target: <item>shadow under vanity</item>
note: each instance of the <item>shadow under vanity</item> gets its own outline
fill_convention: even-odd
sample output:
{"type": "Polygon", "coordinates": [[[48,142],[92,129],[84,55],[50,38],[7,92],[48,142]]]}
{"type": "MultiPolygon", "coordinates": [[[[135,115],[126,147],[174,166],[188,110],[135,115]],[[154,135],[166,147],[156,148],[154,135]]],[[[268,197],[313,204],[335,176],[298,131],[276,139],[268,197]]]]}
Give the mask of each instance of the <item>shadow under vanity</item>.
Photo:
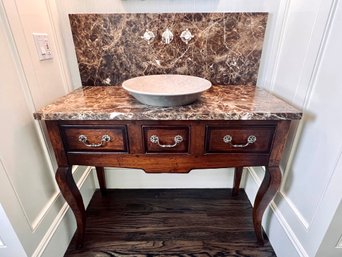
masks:
{"type": "Polygon", "coordinates": [[[87,165],[96,167],[101,191],[105,193],[106,187],[104,167],[140,168],[149,173],[186,173],[193,169],[210,168],[235,167],[233,195],[238,193],[243,167],[254,166],[266,166],[265,176],[255,199],[253,211],[253,222],[258,243],[264,244],[261,222],[264,211],[278,190],[281,182],[280,161],[291,122],[301,118],[301,112],[278,98],[255,86],[261,53],[267,18],[265,13],[223,13],[207,14],[74,14],[69,16],[82,83],[83,87],[76,90],[36,112],[34,118],[45,121],[58,164],[56,179],[62,194],[75,214],[77,225],[77,235],[78,245],[82,245],[86,223],[86,214],[81,195],[73,179],[71,171],[72,165],[87,165]],[[141,104],[125,92],[120,85],[124,80],[138,76],[152,74],[180,74],[195,75],[212,81],[213,87],[202,94],[199,100],[190,105],[171,107],[154,107],[141,104]],[[179,134],[182,138],[181,143],[174,142],[179,134]],[[158,142],[149,139],[155,135],[159,136],[158,142]],[[192,33],[182,36],[184,30],[192,33]]]}

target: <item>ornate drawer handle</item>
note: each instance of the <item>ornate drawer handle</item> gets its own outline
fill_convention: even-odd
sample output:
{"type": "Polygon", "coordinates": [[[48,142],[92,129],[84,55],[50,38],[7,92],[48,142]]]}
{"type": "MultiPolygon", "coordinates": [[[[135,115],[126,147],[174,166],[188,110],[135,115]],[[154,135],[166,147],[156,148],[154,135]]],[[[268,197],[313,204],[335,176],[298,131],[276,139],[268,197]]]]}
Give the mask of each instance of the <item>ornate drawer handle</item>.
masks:
{"type": "Polygon", "coordinates": [[[89,143],[87,137],[84,135],[80,135],[79,137],[79,141],[83,143],[85,146],[95,148],[100,147],[104,145],[104,143],[109,142],[111,139],[109,135],[103,135],[101,139],[101,142],[96,144],[97,143],[89,143]]]}
{"type": "Polygon", "coordinates": [[[224,143],[229,144],[233,147],[236,148],[242,148],[246,147],[251,144],[253,144],[256,140],[256,136],[252,135],[248,136],[247,141],[247,143],[245,144],[232,144],[232,138],[233,140],[232,136],[228,135],[225,135],[223,138],[224,143]]]}
{"type": "Polygon", "coordinates": [[[159,137],[155,135],[153,135],[150,137],[150,141],[155,144],[158,144],[160,147],[165,148],[171,148],[175,147],[180,143],[184,140],[183,139],[182,136],[178,135],[177,134],[174,138],[174,144],[170,145],[166,145],[160,144],[159,139],[159,137]]]}

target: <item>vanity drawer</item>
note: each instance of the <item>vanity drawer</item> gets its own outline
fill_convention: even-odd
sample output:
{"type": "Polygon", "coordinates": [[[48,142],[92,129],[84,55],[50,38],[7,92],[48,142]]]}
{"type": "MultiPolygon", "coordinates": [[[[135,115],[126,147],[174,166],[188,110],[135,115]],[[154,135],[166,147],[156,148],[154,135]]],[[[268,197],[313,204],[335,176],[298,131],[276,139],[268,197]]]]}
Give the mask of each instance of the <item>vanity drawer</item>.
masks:
{"type": "Polygon", "coordinates": [[[269,153],[271,149],[275,126],[253,126],[228,126],[224,127],[206,126],[206,153],[239,153],[243,152],[252,153],[269,153]]]}
{"type": "Polygon", "coordinates": [[[61,128],[64,144],[67,151],[99,151],[122,152],[128,152],[127,131],[126,126],[111,126],[103,125],[105,126],[95,125],[97,126],[89,125],[76,126],[74,125],[62,125],[61,128]]]}
{"type": "Polygon", "coordinates": [[[143,140],[146,153],[187,153],[189,150],[189,135],[190,131],[189,127],[185,126],[157,126],[159,127],[151,126],[143,126],[143,140]]]}

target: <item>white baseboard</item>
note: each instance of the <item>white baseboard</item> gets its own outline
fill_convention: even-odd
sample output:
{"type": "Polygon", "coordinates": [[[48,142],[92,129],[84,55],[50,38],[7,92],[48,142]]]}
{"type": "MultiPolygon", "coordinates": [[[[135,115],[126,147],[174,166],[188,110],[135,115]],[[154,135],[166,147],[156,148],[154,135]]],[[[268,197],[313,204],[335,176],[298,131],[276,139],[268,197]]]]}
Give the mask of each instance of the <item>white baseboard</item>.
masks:
{"type": "MultiPolygon", "coordinates": [[[[35,251],[32,255],[32,257],[49,257],[53,256],[56,257],[63,256],[71,240],[73,235],[76,230],[76,222],[73,214],[69,206],[65,202],[58,214],[53,221],[35,251]]],[[[83,199],[86,208],[87,207],[93,194],[95,190],[95,185],[94,180],[92,174],[91,176],[92,170],[89,166],[80,176],[77,180],[77,185],[80,189],[83,199]]]]}
{"type": "MultiPolygon", "coordinates": [[[[273,247],[275,252],[278,257],[309,257],[309,256],[296,236],[288,223],[275,203],[272,201],[269,208],[265,212],[262,224],[265,231],[273,247]]],[[[265,171],[260,167],[255,167],[257,168],[249,167],[246,176],[246,181],[245,190],[248,197],[253,206],[254,200],[258,189],[262,181],[262,177],[265,171]]]]}

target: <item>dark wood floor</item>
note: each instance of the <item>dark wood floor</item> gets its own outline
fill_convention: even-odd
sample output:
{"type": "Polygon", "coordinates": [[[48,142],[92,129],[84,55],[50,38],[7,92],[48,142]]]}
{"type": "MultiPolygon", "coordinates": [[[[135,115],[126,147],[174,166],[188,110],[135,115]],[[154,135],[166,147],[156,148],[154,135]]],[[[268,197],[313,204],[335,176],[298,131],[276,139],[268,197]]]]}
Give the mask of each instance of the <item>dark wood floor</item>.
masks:
{"type": "Polygon", "coordinates": [[[66,257],[87,256],[105,257],[114,256],[159,257],[163,256],[172,257],[180,256],[184,257],[225,256],[254,256],[263,257],[276,256],[269,242],[263,248],[257,245],[252,223],[252,208],[243,190],[240,191],[240,195],[236,197],[231,197],[231,189],[178,189],[176,190],[108,190],[106,196],[101,196],[100,192],[96,191],[87,210],[87,226],[85,240],[85,246],[80,250],[75,250],[74,239],[71,243],[65,255],[66,257]]]}

